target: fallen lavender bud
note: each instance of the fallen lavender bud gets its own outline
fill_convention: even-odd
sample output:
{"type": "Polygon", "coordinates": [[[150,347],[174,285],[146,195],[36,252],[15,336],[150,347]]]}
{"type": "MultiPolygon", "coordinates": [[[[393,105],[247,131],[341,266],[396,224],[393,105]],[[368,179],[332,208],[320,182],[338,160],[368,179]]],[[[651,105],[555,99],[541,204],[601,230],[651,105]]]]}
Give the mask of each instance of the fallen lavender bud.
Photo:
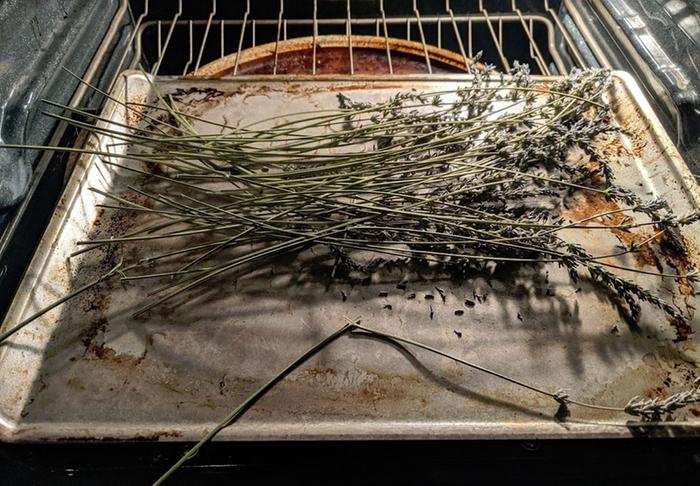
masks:
{"type": "Polygon", "coordinates": [[[664,416],[668,416],[677,410],[694,403],[700,402],[700,377],[694,381],[694,389],[679,392],[664,398],[643,399],[637,396],[632,398],[627,404],[624,409],[626,413],[635,416],[640,416],[643,420],[652,421],[660,421],[664,416]]]}

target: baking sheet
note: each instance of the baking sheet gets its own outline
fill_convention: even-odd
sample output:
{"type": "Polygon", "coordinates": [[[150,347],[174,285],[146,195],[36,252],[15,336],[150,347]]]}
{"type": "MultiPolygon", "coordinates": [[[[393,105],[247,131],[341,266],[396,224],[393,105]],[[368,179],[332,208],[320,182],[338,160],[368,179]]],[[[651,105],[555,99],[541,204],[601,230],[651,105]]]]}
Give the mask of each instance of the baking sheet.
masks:
{"type": "MultiPolygon", "coordinates": [[[[549,265],[540,271],[524,268],[514,273],[477,276],[461,284],[432,280],[430,275],[387,274],[358,286],[328,281],[324,255],[308,251],[291,260],[280,259],[242,279],[224,276],[206,289],[195,290],[177,305],[165,304],[139,319],[129,317],[151,284],[121,286],[117,281],[86,293],[31,324],[0,349],[0,437],[7,441],[115,439],[197,440],[259,386],[306,349],[357,315],[369,326],[411,338],[551,390],[566,389],[579,400],[623,406],[634,395],[653,397],[688,388],[699,373],[700,348],[697,332],[681,342],[665,316],[646,305],[638,329],[629,329],[602,291],[584,283],[577,293],[563,270],[549,265]],[[406,290],[395,285],[409,277],[406,290]],[[444,303],[435,287],[445,290],[444,303]]],[[[620,436],[636,434],[697,434],[700,430],[700,406],[678,412],[673,424],[639,424],[620,414],[572,407],[572,417],[563,423],[553,419],[557,408],[554,401],[415,349],[403,350],[378,340],[345,336],[334,342],[273,389],[218,439],[434,438],[620,436]]],[[[88,187],[107,189],[132,197],[127,184],[149,187],[159,184],[87,156],[80,160],[5,320],[4,328],[113,267],[124,250],[130,258],[145,254],[148,245],[94,251],[69,260],[78,240],[121,234],[144,223],[142,216],[94,207],[104,199],[88,187]]],[[[158,90],[173,94],[182,108],[206,119],[229,123],[246,122],[276,114],[335,106],[338,91],[359,99],[377,100],[411,88],[426,91],[455,88],[465,77],[449,76],[437,78],[358,79],[248,78],[208,80],[157,78],[158,90]]],[[[661,194],[679,215],[698,207],[698,187],[631,77],[617,72],[608,97],[626,134],[606,148],[620,184],[648,198],[661,194]]],[[[637,278],[684,310],[693,305],[695,289],[649,275],[637,278]]],[[[151,99],[150,85],[141,73],[127,71],[115,87],[115,96],[135,103],[151,99]]],[[[632,256],[624,263],[651,270],[675,264],[671,255],[632,256]]],[[[683,230],[692,258],[682,265],[695,266],[700,252],[698,224],[683,230]]],[[[123,108],[108,102],[103,116],[118,122],[136,122],[123,108]]],[[[591,231],[585,242],[601,250],[616,242],[614,236],[591,231]]],[[[572,214],[597,214],[596,201],[583,201],[572,214]]],[[[112,151],[123,150],[105,136],[96,143],[112,151]]],[[[698,331],[700,322],[696,316],[691,325],[698,331]]]]}

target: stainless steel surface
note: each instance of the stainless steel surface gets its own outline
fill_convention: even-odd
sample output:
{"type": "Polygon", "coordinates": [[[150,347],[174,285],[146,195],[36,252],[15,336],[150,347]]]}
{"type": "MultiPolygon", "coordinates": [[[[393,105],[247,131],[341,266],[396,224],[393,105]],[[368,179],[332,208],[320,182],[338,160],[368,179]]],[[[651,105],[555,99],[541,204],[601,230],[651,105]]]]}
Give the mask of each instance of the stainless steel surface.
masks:
{"type": "MultiPolygon", "coordinates": [[[[188,297],[181,305],[161,307],[140,320],[129,317],[150,286],[110,284],[88,293],[30,325],[0,349],[0,439],[11,441],[114,438],[119,439],[190,440],[198,438],[265,380],[315,342],[359,314],[367,325],[406,336],[550,389],[564,388],[581,400],[623,406],[632,395],[654,396],[687,388],[698,374],[700,318],[693,318],[695,333],[690,340],[675,343],[675,332],[663,315],[645,305],[639,329],[628,328],[602,292],[584,282],[577,293],[563,270],[551,265],[542,271],[523,269],[507,275],[479,276],[460,284],[391,272],[359,287],[326,281],[321,250],[278,261],[240,279],[223,278],[188,297]],[[395,286],[408,276],[407,291],[395,286]],[[445,290],[444,303],[435,287],[445,290]],[[465,298],[478,303],[465,308],[465,298]]],[[[413,349],[411,355],[382,341],[347,337],[335,342],[270,392],[236,424],[222,431],[221,439],[585,437],[609,437],[642,434],[699,434],[698,408],[681,411],[673,423],[648,425],[629,422],[626,416],[577,408],[564,424],[554,420],[557,403],[413,349]]],[[[97,209],[103,198],[88,187],[107,189],[133,197],[126,185],[158,186],[158,180],[147,180],[84,156],[76,168],[6,319],[4,328],[112,267],[123,252],[136,259],[152,248],[174,248],[165,241],[68,258],[78,240],[107,236],[147,223],[143,216],[97,209]]],[[[389,80],[356,76],[326,80],[310,77],[238,78],[216,80],[157,78],[160,93],[172,93],[181,107],[208,120],[246,123],[270,115],[335,106],[337,92],[349,92],[354,99],[378,100],[407,89],[430,90],[454,87],[469,80],[465,76],[402,77],[389,80]]],[[[630,76],[618,72],[608,96],[618,121],[629,133],[607,148],[618,182],[645,197],[661,194],[679,214],[700,206],[699,188],[630,76]]],[[[635,277],[684,309],[693,304],[694,290],[646,274],[635,277]]],[[[135,103],[153,98],[143,74],[132,72],[120,77],[114,95],[135,103]]],[[[583,244],[604,253],[618,243],[613,235],[598,231],[585,234],[583,244]]],[[[685,230],[693,265],[700,263],[700,224],[685,230]]],[[[109,101],[103,115],[116,122],[134,123],[135,117],[109,101]]],[[[92,142],[116,155],[125,149],[106,137],[92,142]]],[[[587,201],[571,208],[572,212],[593,210],[587,201]]],[[[670,256],[658,254],[659,264],[668,268],[670,256]]],[[[628,265],[650,265],[632,255],[628,265]]]]}
{"type": "Polygon", "coordinates": [[[663,1],[647,2],[635,0],[615,1],[601,0],[588,0],[584,3],[576,3],[572,18],[597,56],[618,69],[625,70],[637,76],[649,99],[654,100],[654,106],[662,121],[693,170],[698,172],[698,166],[694,163],[700,154],[700,139],[697,134],[700,123],[700,93],[697,87],[700,74],[698,70],[700,55],[697,47],[700,37],[692,31],[700,32],[700,19],[697,2],[694,8],[692,3],[663,1]],[[613,45],[612,49],[602,50],[600,46],[613,45]]]}
{"type": "MultiPolygon", "coordinates": [[[[682,130],[680,116],[671,98],[648,64],[642,58],[607,9],[599,0],[589,0],[595,14],[603,21],[601,26],[616,43],[621,46],[623,55],[630,66],[630,70],[644,81],[644,86],[648,94],[662,111],[675,118],[672,121],[677,134],[675,144],[679,143],[682,130]]],[[[591,31],[590,20],[584,18],[574,2],[570,0],[564,0],[565,5],[577,27],[602,67],[612,68],[616,64],[610,58],[610,52],[591,31]]]]}
{"type": "MultiPolygon", "coordinates": [[[[46,150],[40,157],[33,170],[32,180],[25,196],[14,212],[13,216],[6,228],[0,234],[0,255],[3,255],[14,237],[21,220],[26,217],[27,208],[30,204],[35,193],[41,182],[42,177],[51,162],[54,153],[46,150]]],[[[116,13],[111,25],[91,62],[81,78],[87,83],[91,83],[102,68],[102,63],[106,54],[109,50],[119,31],[120,25],[128,10],[128,0],[123,0],[116,13]]],[[[80,83],[69,102],[69,106],[74,107],[80,106],[88,90],[88,86],[80,83]]],[[[52,146],[58,145],[65,133],[67,126],[66,122],[59,122],[47,145],[52,146]]]]}
{"type": "MultiPolygon", "coordinates": [[[[189,53],[180,55],[179,68],[173,68],[176,73],[187,71],[186,64],[196,56],[195,74],[200,65],[204,48],[213,26],[218,24],[220,32],[219,40],[221,56],[236,53],[238,58],[244,47],[244,39],[252,39],[251,47],[264,43],[288,39],[288,27],[305,28],[304,36],[318,37],[319,28],[335,29],[333,33],[338,34],[343,30],[348,39],[347,47],[351,62],[349,74],[354,74],[352,63],[352,36],[354,27],[374,27],[374,35],[385,38],[405,36],[407,40],[418,40],[423,44],[428,71],[432,72],[431,60],[427,53],[426,28],[436,29],[432,43],[440,47],[449,40],[455,42],[456,48],[464,57],[473,57],[476,53],[472,46],[477,42],[487,42],[481,38],[475,40],[473,26],[486,25],[488,33],[488,39],[497,53],[497,58],[485,61],[496,63],[504,70],[508,70],[515,60],[506,51],[512,47],[504,43],[504,36],[517,31],[528,45],[530,59],[516,59],[521,62],[534,62],[533,69],[545,75],[567,73],[570,67],[562,57],[556,43],[556,36],[561,35],[563,46],[579,67],[585,67],[581,54],[548,2],[530,12],[523,12],[516,0],[511,0],[506,8],[495,10],[493,3],[480,1],[465,7],[465,12],[455,12],[448,0],[438,14],[422,15],[416,0],[412,2],[411,15],[386,15],[383,0],[377,0],[374,15],[354,16],[351,1],[346,0],[344,12],[338,12],[332,17],[318,18],[318,0],[313,0],[313,14],[308,18],[286,18],[285,2],[281,1],[276,15],[267,11],[265,17],[253,17],[250,2],[246,0],[245,10],[240,18],[222,18],[214,0],[206,20],[187,18],[180,1],[172,19],[148,20],[140,22],[139,35],[134,39],[139,59],[144,52],[144,34],[150,29],[156,29],[157,34],[152,42],[156,42],[157,56],[151,68],[151,74],[159,74],[163,60],[168,53],[174,31],[185,37],[189,53]],[[260,42],[255,29],[271,27],[277,34],[260,42]],[[229,35],[238,38],[237,49],[228,53],[224,42],[229,35]],[[535,26],[541,26],[547,31],[546,40],[538,40],[534,34],[535,26]],[[202,35],[193,34],[192,26],[204,29],[202,35]],[[402,28],[403,35],[391,33],[389,28],[402,28]]],[[[271,74],[277,74],[275,61],[271,74]]],[[[391,62],[387,73],[392,74],[391,62]]],[[[233,74],[239,73],[236,64],[233,74]]],[[[148,11],[148,0],[144,6],[148,11]]],[[[315,61],[316,48],[313,52],[315,61]]]]}

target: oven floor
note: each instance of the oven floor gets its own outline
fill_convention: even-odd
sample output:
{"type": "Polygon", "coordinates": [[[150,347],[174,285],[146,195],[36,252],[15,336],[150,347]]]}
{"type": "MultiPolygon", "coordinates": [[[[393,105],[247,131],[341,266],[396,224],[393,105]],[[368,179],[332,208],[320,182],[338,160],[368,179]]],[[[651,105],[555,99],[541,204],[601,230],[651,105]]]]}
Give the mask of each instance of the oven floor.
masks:
{"type": "MultiPolygon", "coordinates": [[[[700,439],[650,439],[524,442],[520,441],[364,442],[242,443],[212,443],[172,477],[168,484],[222,484],[226,483],[303,485],[316,484],[352,485],[380,484],[423,485],[445,485],[493,483],[589,485],[593,484],[676,485],[695,484],[700,474],[700,439]]],[[[62,485],[91,484],[144,484],[155,480],[186,448],[185,444],[144,443],[126,444],[93,443],[54,445],[0,445],[0,473],[4,484],[43,484],[62,485]]]]}

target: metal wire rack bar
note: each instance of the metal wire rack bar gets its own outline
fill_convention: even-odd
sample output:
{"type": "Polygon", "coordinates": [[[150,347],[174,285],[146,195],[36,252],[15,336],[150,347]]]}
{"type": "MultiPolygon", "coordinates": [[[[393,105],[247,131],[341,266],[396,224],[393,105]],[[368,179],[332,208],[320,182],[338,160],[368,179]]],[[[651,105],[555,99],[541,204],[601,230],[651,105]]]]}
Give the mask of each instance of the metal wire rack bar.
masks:
{"type": "MultiPolygon", "coordinates": [[[[144,31],[155,28],[156,55],[150,72],[158,75],[174,34],[184,28],[189,52],[182,56],[183,72],[188,72],[194,61],[194,73],[200,69],[212,25],[219,22],[219,52],[221,56],[236,53],[233,76],[239,73],[240,54],[249,38],[249,47],[260,45],[257,29],[274,27],[276,34],[271,40],[275,45],[272,75],[277,74],[280,42],[288,39],[288,27],[307,29],[313,39],[312,52],[312,74],[316,74],[319,28],[343,29],[346,36],[350,75],[355,73],[353,58],[353,29],[373,26],[377,37],[382,38],[386,51],[388,75],[394,73],[390,44],[390,28],[402,26],[405,39],[412,40],[412,31],[418,34],[428,72],[433,72],[425,28],[430,27],[437,32],[436,46],[443,47],[449,35],[466,65],[474,55],[475,37],[475,25],[485,26],[501,67],[506,70],[510,69],[513,60],[508,57],[508,47],[503,38],[516,30],[526,40],[530,57],[541,74],[563,73],[567,71],[567,64],[560,53],[557,43],[561,44],[572,57],[572,64],[584,67],[583,58],[548,1],[544,0],[543,8],[535,12],[523,12],[515,0],[511,0],[510,11],[488,11],[483,0],[479,0],[477,12],[455,14],[449,0],[444,3],[444,14],[421,15],[416,0],[412,2],[412,15],[387,16],[383,0],[378,0],[376,16],[353,17],[350,0],[345,0],[345,15],[328,18],[318,17],[318,0],[313,1],[313,15],[308,18],[285,18],[285,1],[280,0],[276,18],[252,18],[250,0],[246,0],[244,12],[241,19],[217,18],[217,1],[212,0],[210,13],[206,19],[184,19],[182,9],[182,0],[178,0],[178,10],[170,20],[148,20],[148,0],[145,0],[145,12],[138,17],[134,31],[136,58],[140,60],[144,46],[144,31]],[[237,49],[227,52],[225,44],[227,33],[232,29],[238,33],[237,49]],[[544,29],[546,40],[536,40],[535,28],[544,29]],[[199,32],[203,29],[201,40],[194,39],[193,28],[199,32]]],[[[483,34],[478,40],[484,42],[483,34]]]]}

